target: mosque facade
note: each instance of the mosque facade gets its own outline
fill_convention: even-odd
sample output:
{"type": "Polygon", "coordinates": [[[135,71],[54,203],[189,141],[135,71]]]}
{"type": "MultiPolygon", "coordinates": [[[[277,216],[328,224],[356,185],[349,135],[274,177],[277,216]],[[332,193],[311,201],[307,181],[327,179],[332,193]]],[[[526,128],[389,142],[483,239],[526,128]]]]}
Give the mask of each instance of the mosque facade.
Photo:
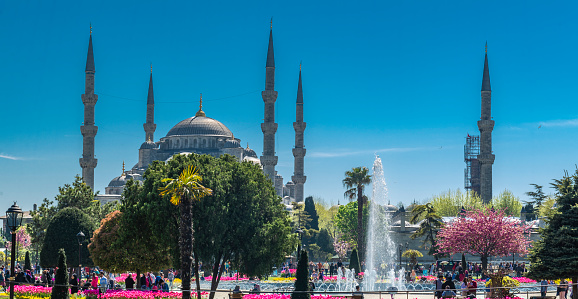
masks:
{"type": "MultiPolygon", "coordinates": [[[[261,166],[266,176],[270,178],[277,194],[283,198],[283,203],[288,206],[294,201],[303,202],[303,188],[306,178],[304,174],[304,163],[305,149],[303,144],[305,125],[303,121],[303,100],[301,74],[300,68],[296,106],[296,122],[294,122],[296,144],[293,153],[295,160],[295,171],[292,177],[295,181],[283,185],[283,177],[279,175],[275,169],[278,158],[275,154],[275,136],[277,128],[274,117],[274,105],[278,92],[274,90],[275,76],[275,65],[273,51],[273,36],[271,27],[266,63],[266,76],[265,89],[262,93],[264,104],[264,121],[261,125],[261,130],[263,134],[263,155],[259,158],[254,150],[241,146],[241,139],[235,137],[232,131],[221,122],[206,115],[202,108],[202,93],[199,102],[199,109],[195,115],[179,122],[169,130],[165,136],[155,142],[154,135],[157,127],[154,121],[154,96],[152,67],[149,81],[146,120],[143,126],[145,133],[145,141],[140,145],[138,162],[130,169],[125,170],[123,162],[123,171],[121,175],[112,179],[103,194],[96,196],[102,204],[120,199],[127,181],[132,179],[138,181],[142,181],[144,172],[153,161],[166,161],[177,154],[206,154],[217,157],[226,154],[232,155],[240,161],[247,161],[261,166]]],[[[86,68],[85,94],[81,95],[85,108],[85,121],[81,129],[83,137],[83,155],[80,161],[85,182],[94,189],[94,170],[96,163],[94,156],[94,139],[96,132],[94,109],[97,97],[94,93],[94,85],[95,69],[92,44],[92,32],[91,30],[86,68]]]]}

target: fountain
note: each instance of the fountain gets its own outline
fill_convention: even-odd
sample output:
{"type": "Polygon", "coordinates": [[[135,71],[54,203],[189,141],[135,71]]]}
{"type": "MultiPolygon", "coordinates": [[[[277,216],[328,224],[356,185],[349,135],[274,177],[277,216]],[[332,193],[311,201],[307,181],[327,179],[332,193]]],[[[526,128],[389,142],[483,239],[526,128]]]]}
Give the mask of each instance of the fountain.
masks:
{"type": "Polygon", "coordinates": [[[400,269],[397,274],[394,269],[396,248],[391,238],[390,234],[391,216],[388,212],[384,210],[384,205],[389,204],[387,197],[387,188],[384,176],[383,167],[381,159],[377,155],[373,165],[372,186],[372,197],[369,206],[369,221],[367,226],[366,241],[367,239],[366,248],[363,291],[373,291],[378,290],[376,284],[379,278],[378,271],[382,273],[381,277],[386,277],[386,281],[389,285],[388,289],[405,290],[404,271],[406,270],[400,269]]]}

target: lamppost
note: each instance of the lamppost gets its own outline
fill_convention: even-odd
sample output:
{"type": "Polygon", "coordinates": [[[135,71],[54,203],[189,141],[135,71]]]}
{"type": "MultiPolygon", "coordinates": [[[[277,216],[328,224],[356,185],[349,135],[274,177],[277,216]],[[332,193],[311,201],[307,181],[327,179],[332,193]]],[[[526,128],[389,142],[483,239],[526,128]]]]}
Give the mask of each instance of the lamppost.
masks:
{"type": "Polygon", "coordinates": [[[298,228],[295,232],[299,234],[299,242],[297,252],[297,258],[299,258],[301,252],[302,242],[302,236],[304,232],[301,228],[298,228]]]}
{"type": "Polygon", "coordinates": [[[400,243],[398,246],[399,254],[399,269],[403,268],[402,267],[402,251],[403,247],[400,243]]]}
{"type": "MultiPolygon", "coordinates": [[[[407,241],[405,244],[405,249],[407,252],[409,244],[407,241]]],[[[406,256],[405,263],[406,267],[408,267],[408,261],[406,256]]],[[[407,269],[406,270],[407,272],[407,269]]]]}
{"type": "Polygon", "coordinates": [[[15,202],[6,212],[7,225],[11,231],[11,258],[10,279],[9,277],[10,283],[10,299],[14,299],[14,290],[15,270],[16,232],[21,225],[23,216],[23,212],[19,206],[15,202]]]}
{"type": "Polygon", "coordinates": [[[79,246],[79,250],[78,277],[78,284],[80,287],[81,283],[81,275],[82,277],[81,268],[81,254],[82,244],[85,238],[85,236],[83,232],[81,231],[76,235],[78,242],[79,246]]]}

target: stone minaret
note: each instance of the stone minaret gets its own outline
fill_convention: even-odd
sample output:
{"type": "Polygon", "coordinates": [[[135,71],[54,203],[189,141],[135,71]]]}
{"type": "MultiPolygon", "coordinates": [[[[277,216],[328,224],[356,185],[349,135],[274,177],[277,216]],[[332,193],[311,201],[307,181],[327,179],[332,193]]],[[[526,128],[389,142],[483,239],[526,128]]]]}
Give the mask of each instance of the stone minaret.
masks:
{"type": "Polygon", "coordinates": [[[482,103],[481,106],[481,118],[478,122],[478,127],[480,131],[480,153],[478,156],[478,160],[480,164],[481,190],[480,196],[484,203],[489,203],[492,198],[492,166],[496,157],[492,152],[492,131],[495,123],[492,119],[491,114],[491,92],[489,72],[487,52],[487,44],[486,42],[485,58],[481,94],[482,103]]]}
{"type": "Polygon", "coordinates": [[[295,185],[295,202],[302,202],[304,199],[304,184],[306,181],[306,177],[304,174],[304,157],[306,153],[306,149],[304,147],[304,131],[306,127],[306,123],[303,120],[303,95],[302,90],[301,67],[300,65],[296,106],[296,120],[293,124],[295,132],[295,148],[293,149],[294,163],[294,175],[292,176],[292,180],[295,185]]]}
{"type": "Polygon", "coordinates": [[[83,155],[79,160],[82,171],[82,176],[86,184],[94,190],[94,170],[97,165],[97,161],[94,157],[95,136],[98,130],[98,127],[94,125],[94,107],[99,97],[94,93],[94,87],[95,67],[93,54],[92,37],[92,27],[91,27],[85,73],[85,93],[81,96],[84,107],[84,124],[80,127],[83,138],[83,155]]]}
{"type": "Polygon", "coordinates": [[[153,86],[153,82],[152,65],[151,67],[149,85],[147,100],[147,106],[146,121],[143,125],[145,132],[145,141],[154,141],[154,133],[156,129],[156,125],[154,122],[154,99],[153,86]]]}
{"type": "Polygon", "coordinates": [[[262,93],[262,97],[265,104],[264,115],[264,121],[261,125],[262,131],[264,135],[263,150],[263,154],[260,159],[265,174],[274,184],[275,180],[275,167],[279,158],[275,154],[275,135],[278,125],[275,121],[275,102],[277,98],[277,91],[274,90],[275,78],[275,68],[273,47],[272,24],[271,21],[271,26],[267,56],[266,65],[266,76],[265,89],[262,93]]]}

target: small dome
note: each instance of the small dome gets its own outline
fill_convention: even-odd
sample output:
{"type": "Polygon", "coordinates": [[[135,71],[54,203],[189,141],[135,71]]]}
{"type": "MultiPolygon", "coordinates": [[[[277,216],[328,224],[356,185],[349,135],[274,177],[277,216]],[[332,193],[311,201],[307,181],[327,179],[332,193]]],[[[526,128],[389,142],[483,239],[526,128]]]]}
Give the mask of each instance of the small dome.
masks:
{"type": "Polygon", "coordinates": [[[232,132],[222,123],[214,119],[208,117],[202,116],[196,116],[194,117],[188,118],[180,122],[176,125],[167,133],[166,137],[175,136],[199,135],[218,136],[222,136],[232,138],[233,136],[232,132]]]}
{"type": "Polygon", "coordinates": [[[126,185],[127,178],[125,174],[122,175],[117,177],[116,177],[110,181],[108,187],[121,187],[125,185],[126,185]]]}
{"type": "Polygon", "coordinates": [[[224,148],[240,148],[240,142],[238,140],[234,139],[229,139],[225,141],[224,148]]]}
{"type": "Polygon", "coordinates": [[[244,149],[244,156],[247,157],[258,158],[258,157],[254,150],[251,149],[247,146],[248,147],[244,149]]]}
{"type": "Polygon", "coordinates": [[[149,140],[150,141],[147,141],[141,144],[140,150],[141,149],[153,149],[157,148],[157,147],[156,143],[153,142],[149,140]]]}
{"type": "Polygon", "coordinates": [[[290,181],[286,183],[286,186],[292,186],[295,184],[291,181],[290,181]]]}

